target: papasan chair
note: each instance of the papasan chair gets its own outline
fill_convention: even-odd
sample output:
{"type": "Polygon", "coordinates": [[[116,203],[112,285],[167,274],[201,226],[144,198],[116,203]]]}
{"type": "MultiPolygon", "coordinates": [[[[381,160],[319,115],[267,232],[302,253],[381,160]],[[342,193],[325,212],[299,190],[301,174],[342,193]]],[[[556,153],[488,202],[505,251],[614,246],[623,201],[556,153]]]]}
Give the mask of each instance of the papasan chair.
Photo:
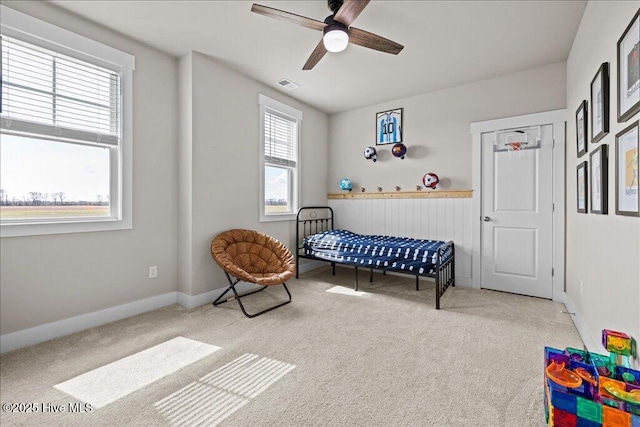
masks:
{"type": "Polygon", "coordinates": [[[276,239],[266,234],[254,230],[234,229],[219,234],[213,239],[211,247],[212,257],[224,271],[229,282],[229,286],[212,304],[216,306],[236,298],[245,316],[252,318],[287,304],[291,301],[291,294],[284,283],[294,276],[296,267],[294,258],[290,250],[276,239]],[[241,281],[252,283],[263,286],[259,289],[242,295],[242,297],[265,290],[267,287],[282,284],[289,298],[288,300],[254,314],[248,314],[242,303],[241,298],[234,286],[241,281]],[[229,291],[233,291],[235,298],[220,301],[229,291]]]}

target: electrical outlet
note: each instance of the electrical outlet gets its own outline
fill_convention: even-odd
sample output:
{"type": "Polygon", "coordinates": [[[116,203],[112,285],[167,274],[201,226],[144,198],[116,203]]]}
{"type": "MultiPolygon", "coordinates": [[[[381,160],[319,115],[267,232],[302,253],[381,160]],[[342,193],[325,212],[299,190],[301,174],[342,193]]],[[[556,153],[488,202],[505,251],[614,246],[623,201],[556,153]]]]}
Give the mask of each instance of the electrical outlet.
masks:
{"type": "Polygon", "coordinates": [[[581,296],[584,296],[584,289],[583,282],[581,281],[579,281],[580,292],[581,296]]]}
{"type": "Polygon", "coordinates": [[[153,266],[149,267],[149,279],[156,278],[157,276],[157,266],[153,266]]]}

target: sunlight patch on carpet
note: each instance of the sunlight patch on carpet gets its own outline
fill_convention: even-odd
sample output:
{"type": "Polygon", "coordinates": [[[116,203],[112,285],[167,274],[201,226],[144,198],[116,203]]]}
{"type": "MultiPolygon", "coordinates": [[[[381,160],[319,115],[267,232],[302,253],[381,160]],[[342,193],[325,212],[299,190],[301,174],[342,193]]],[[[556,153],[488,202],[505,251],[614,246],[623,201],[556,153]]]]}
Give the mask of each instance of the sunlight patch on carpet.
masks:
{"type": "Polygon", "coordinates": [[[360,296],[367,295],[367,293],[366,292],[358,291],[353,290],[353,289],[340,286],[335,286],[325,291],[327,292],[340,294],[354,296],[360,296]]]}
{"type": "Polygon", "coordinates": [[[242,407],[296,367],[295,365],[252,354],[244,355],[219,368],[155,403],[154,407],[174,426],[202,425],[215,426],[242,407]]]}
{"type": "Polygon", "coordinates": [[[54,386],[57,389],[77,399],[90,404],[95,408],[101,408],[183,368],[217,351],[220,347],[182,337],[177,337],[145,350],[83,374],[54,386]]]}

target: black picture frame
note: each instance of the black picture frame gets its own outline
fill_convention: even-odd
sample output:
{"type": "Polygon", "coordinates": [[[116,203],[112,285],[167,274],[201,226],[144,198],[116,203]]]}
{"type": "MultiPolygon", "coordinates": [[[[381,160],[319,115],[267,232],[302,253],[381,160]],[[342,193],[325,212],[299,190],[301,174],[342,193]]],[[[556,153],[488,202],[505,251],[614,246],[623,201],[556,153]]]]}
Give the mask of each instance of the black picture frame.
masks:
{"type": "Polygon", "coordinates": [[[591,104],[590,125],[592,138],[591,142],[596,143],[609,133],[609,102],[610,98],[609,91],[609,63],[607,62],[601,64],[595,76],[591,82],[590,88],[591,104]],[[594,101],[594,89],[601,88],[597,93],[594,101]]]}
{"type": "Polygon", "coordinates": [[[603,144],[591,152],[589,161],[590,165],[590,169],[589,173],[590,179],[589,186],[590,212],[597,214],[608,214],[608,168],[607,145],[603,144]]]}
{"type": "Polygon", "coordinates": [[[381,145],[394,144],[403,142],[403,107],[389,110],[376,113],[376,137],[375,135],[376,145],[381,145]]]}
{"type": "Polygon", "coordinates": [[[615,165],[615,178],[616,204],[615,211],[616,215],[633,216],[635,217],[640,216],[640,185],[638,181],[640,180],[640,162],[638,154],[640,153],[640,134],[639,121],[636,121],[616,135],[616,141],[615,154],[616,158],[615,165]],[[636,205],[632,209],[620,207],[624,197],[628,195],[628,199],[624,201],[626,205],[636,205]],[[626,181],[631,180],[629,187],[626,186],[627,182],[621,185],[622,180],[626,181]],[[624,136],[631,136],[631,138],[623,140],[624,136]],[[619,168],[624,163],[624,169],[619,168]],[[626,147],[620,147],[624,143],[626,147]],[[635,132],[635,138],[632,137],[635,132]],[[621,148],[625,148],[624,152],[621,148]]]}
{"type": "Polygon", "coordinates": [[[584,161],[578,165],[576,169],[576,176],[577,184],[576,191],[577,213],[588,213],[588,177],[588,161],[584,161]]]}
{"type": "Polygon", "coordinates": [[[577,157],[579,158],[587,153],[588,141],[588,108],[587,101],[583,100],[576,112],[576,141],[577,157]],[[582,138],[580,137],[582,133],[582,138]]]}
{"type": "Polygon", "coordinates": [[[617,122],[622,123],[628,120],[640,111],[640,7],[617,42],[617,122]],[[633,92],[633,98],[638,98],[632,105],[628,106],[623,110],[622,100],[629,98],[628,93],[631,89],[633,92]],[[629,52],[621,55],[621,50],[626,50],[629,52]],[[626,73],[622,74],[622,67],[626,68],[626,73]],[[629,33],[633,27],[634,33],[629,33]],[[627,40],[628,36],[633,39],[627,40]],[[622,85],[623,81],[626,88],[622,85]]]}

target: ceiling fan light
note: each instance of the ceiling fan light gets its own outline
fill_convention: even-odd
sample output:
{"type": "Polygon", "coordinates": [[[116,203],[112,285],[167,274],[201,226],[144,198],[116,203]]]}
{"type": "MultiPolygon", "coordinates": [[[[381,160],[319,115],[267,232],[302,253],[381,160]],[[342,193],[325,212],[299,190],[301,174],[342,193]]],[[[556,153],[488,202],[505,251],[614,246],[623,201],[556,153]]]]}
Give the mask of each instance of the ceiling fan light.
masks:
{"type": "Polygon", "coordinates": [[[340,52],[346,49],[349,42],[349,36],[347,32],[342,29],[338,28],[325,32],[323,38],[323,42],[326,49],[330,52],[340,52]]]}

